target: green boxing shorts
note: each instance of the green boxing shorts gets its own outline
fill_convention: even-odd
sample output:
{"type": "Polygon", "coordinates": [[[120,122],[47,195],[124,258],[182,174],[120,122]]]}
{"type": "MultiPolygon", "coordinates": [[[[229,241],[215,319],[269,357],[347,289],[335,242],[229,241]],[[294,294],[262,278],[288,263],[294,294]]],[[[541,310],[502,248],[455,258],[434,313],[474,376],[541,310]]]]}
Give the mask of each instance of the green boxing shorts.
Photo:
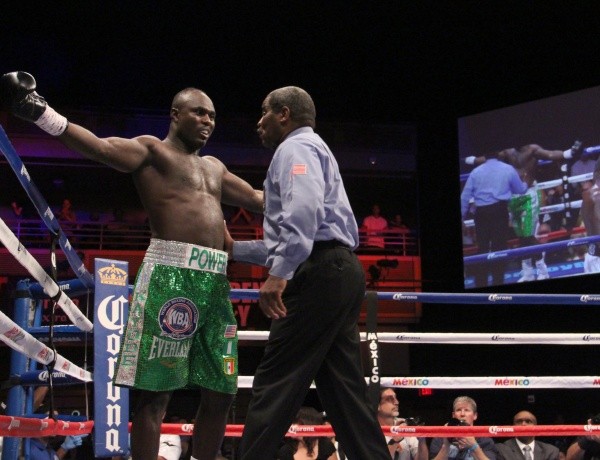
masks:
{"type": "Polygon", "coordinates": [[[511,197],[508,204],[508,207],[511,214],[511,223],[517,237],[524,237],[535,236],[538,224],[538,220],[540,207],[540,198],[541,192],[533,188],[529,188],[525,194],[511,197]]]}
{"type": "Polygon", "coordinates": [[[219,392],[233,394],[237,392],[237,324],[229,298],[230,286],[226,276],[227,252],[179,242],[152,239],[137,276],[127,325],[124,333],[114,381],[116,385],[151,391],[170,391],[183,388],[205,388],[219,392]]]}

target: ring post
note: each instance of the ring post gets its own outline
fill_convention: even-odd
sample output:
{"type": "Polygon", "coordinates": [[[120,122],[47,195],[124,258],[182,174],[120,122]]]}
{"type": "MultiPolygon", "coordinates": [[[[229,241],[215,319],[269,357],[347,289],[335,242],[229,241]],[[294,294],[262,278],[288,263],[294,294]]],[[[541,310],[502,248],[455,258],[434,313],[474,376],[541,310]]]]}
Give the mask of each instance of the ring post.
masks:
{"type": "Polygon", "coordinates": [[[377,297],[377,292],[373,291],[366,291],[366,306],[367,310],[366,319],[367,340],[369,359],[368,358],[369,366],[368,399],[373,410],[376,412],[379,401],[380,393],[380,362],[377,329],[377,314],[378,308],[377,297]]]}

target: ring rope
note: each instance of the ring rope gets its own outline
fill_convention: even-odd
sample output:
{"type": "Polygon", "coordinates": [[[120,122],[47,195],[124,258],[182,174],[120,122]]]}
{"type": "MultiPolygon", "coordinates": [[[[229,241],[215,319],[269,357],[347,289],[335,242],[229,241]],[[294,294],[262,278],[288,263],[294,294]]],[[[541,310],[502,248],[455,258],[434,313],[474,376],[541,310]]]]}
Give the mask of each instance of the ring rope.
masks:
{"type": "MultiPolygon", "coordinates": [[[[535,188],[538,190],[550,189],[558,186],[563,185],[563,179],[556,179],[535,184],[535,188]]],[[[593,173],[586,173],[579,175],[567,177],[567,183],[571,184],[593,180],[593,173]]]]}
{"type": "MultiPolygon", "coordinates": [[[[583,205],[581,198],[580,200],[575,200],[570,202],[560,203],[540,207],[539,214],[545,214],[549,213],[560,212],[566,209],[580,209],[583,205]]],[[[463,222],[466,227],[475,227],[474,219],[467,219],[463,222]]]]}
{"type": "Polygon", "coordinates": [[[21,353],[43,365],[47,365],[55,360],[54,368],[58,371],[86,382],[92,381],[92,375],[90,372],[80,368],[36,339],[29,333],[15,323],[2,312],[0,312],[0,340],[13,349],[21,353]]]}
{"type": "MultiPolygon", "coordinates": [[[[535,333],[531,334],[525,333],[419,333],[401,332],[399,333],[377,333],[379,342],[400,344],[405,343],[452,344],[475,344],[498,345],[520,345],[524,344],[543,345],[600,345],[600,333],[535,333]]],[[[263,341],[268,339],[269,331],[238,331],[238,340],[263,341]]],[[[367,332],[360,332],[360,341],[367,341],[367,332]]]]}
{"type": "Polygon", "coordinates": [[[600,241],[600,235],[593,235],[595,236],[590,236],[567,240],[539,244],[531,246],[516,248],[500,251],[486,253],[469,256],[463,258],[464,264],[472,264],[484,262],[490,260],[505,259],[539,253],[543,251],[547,252],[553,252],[574,246],[584,245],[595,242],[600,241]]]}
{"type": "MultiPolygon", "coordinates": [[[[600,426],[596,425],[546,425],[524,426],[494,426],[381,426],[385,436],[392,436],[405,435],[423,437],[463,437],[468,436],[483,437],[545,436],[570,436],[589,435],[600,431],[600,426]]],[[[286,434],[289,437],[307,436],[311,437],[328,436],[336,436],[330,425],[291,425],[286,434]]],[[[162,424],[161,433],[187,435],[191,433],[186,425],[168,424],[162,424]]],[[[243,425],[227,425],[226,436],[235,437],[241,437],[243,430],[243,425]]]]}
{"type": "Polygon", "coordinates": [[[89,288],[94,286],[93,276],[87,270],[77,253],[72,247],[47,203],[31,179],[26,168],[7,136],[2,126],[0,124],[0,151],[6,158],[16,176],[37,210],[42,220],[50,231],[56,235],[59,235],[59,244],[64,253],[69,264],[78,278],[89,288]]]}
{"type": "MultiPolygon", "coordinates": [[[[421,437],[463,437],[467,436],[482,437],[548,436],[586,436],[600,432],[600,425],[546,425],[524,426],[381,426],[385,436],[407,435],[421,437]]],[[[6,416],[0,416],[0,436],[19,437],[61,436],[87,434],[92,433],[94,421],[80,422],[67,422],[59,420],[30,418],[6,416]]],[[[286,437],[308,437],[335,436],[333,429],[330,425],[300,425],[292,424],[286,433],[286,437]]],[[[161,425],[161,434],[191,435],[193,428],[193,424],[176,424],[166,423],[161,425]]],[[[233,437],[241,437],[245,425],[233,424],[228,424],[224,436],[233,437]]]]}
{"type": "MultiPolygon", "coordinates": [[[[424,388],[439,389],[462,389],[466,388],[481,389],[567,389],[600,388],[600,376],[488,376],[484,377],[436,376],[399,376],[395,377],[380,377],[380,385],[387,387],[420,389],[424,388]]],[[[253,376],[238,376],[238,388],[252,388],[253,376]]],[[[316,388],[314,382],[310,388],[316,388]]],[[[369,377],[364,379],[368,384],[369,377]]]]}
{"type": "Polygon", "coordinates": [[[8,250],[17,260],[42,286],[45,293],[53,299],[63,310],[75,325],[81,329],[87,331],[93,330],[93,325],[83,313],[59,287],[57,283],[47,274],[36,259],[23,246],[14,234],[0,217],[0,240],[8,250]]]}
{"type": "Polygon", "coordinates": [[[94,423],[93,421],[79,422],[70,422],[48,418],[43,419],[9,416],[2,415],[0,418],[0,436],[21,437],[63,436],[91,433],[94,423]]]}

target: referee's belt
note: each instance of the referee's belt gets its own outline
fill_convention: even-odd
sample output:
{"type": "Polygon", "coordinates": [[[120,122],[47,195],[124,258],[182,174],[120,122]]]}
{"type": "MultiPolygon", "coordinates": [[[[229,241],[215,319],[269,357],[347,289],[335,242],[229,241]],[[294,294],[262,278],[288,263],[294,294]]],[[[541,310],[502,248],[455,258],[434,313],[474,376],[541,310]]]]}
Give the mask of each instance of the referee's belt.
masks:
{"type": "Polygon", "coordinates": [[[337,248],[340,247],[349,249],[349,246],[337,240],[333,239],[334,240],[329,240],[315,241],[313,245],[313,251],[320,250],[337,248]]]}

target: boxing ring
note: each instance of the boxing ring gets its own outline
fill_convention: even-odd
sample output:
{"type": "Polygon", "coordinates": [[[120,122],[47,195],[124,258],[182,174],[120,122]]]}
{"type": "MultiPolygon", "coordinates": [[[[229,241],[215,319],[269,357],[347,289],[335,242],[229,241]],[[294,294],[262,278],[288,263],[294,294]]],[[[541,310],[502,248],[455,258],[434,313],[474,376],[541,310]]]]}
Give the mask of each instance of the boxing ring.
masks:
{"type": "MultiPolygon", "coordinates": [[[[96,258],[92,276],[74,250],[0,127],[0,147],[53,236],[51,275],[47,274],[0,218],[0,239],[13,257],[27,269],[36,282],[21,280],[16,287],[13,319],[0,312],[0,339],[12,349],[7,415],[0,415],[0,436],[4,437],[2,460],[16,460],[22,450],[27,459],[27,438],[44,436],[92,434],[96,458],[101,458],[128,453],[129,399],[127,390],[112,385],[112,376],[126,319],[130,292],[127,262],[96,258]],[[51,410],[51,418],[34,417],[32,403],[34,386],[49,385],[51,401],[54,385],[81,385],[94,385],[94,413],[87,407],[83,417],[55,416],[51,410]],[[89,371],[86,364],[80,367],[62,356],[57,350],[53,339],[59,337],[94,338],[94,373],[89,371]],[[40,310],[44,299],[52,300],[53,311],[59,306],[74,324],[41,326],[40,310]],[[56,281],[55,243],[60,245],[78,278],[66,281],[56,281]],[[84,313],[70,298],[82,294],[94,296],[94,311],[84,313]],[[48,345],[39,339],[48,339],[48,345]]],[[[406,376],[385,376],[380,374],[379,343],[397,344],[538,345],[593,346],[600,344],[600,333],[557,334],[477,333],[383,333],[377,331],[377,301],[461,304],[476,304],[496,308],[502,305],[575,305],[593,307],[600,305],[600,294],[478,294],[399,292],[368,292],[367,297],[367,331],[361,334],[361,341],[366,342],[369,353],[366,381],[374,394],[383,386],[399,388],[470,389],[564,388],[577,389],[600,387],[600,376],[549,376],[502,375],[482,377],[406,376]]],[[[600,425],[576,425],[500,426],[383,426],[384,434],[429,437],[477,436],[510,437],[518,435],[557,436],[587,435],[600,431],[600,425]]],[[[333,436],[332,427],[326,426],[291,425],[287,436],[333,436]]],[[[192,424],[167,424],[162,425],[162,433],[191,435],[192,424]]],[[[244,341],[266,341],[269,331],[238,331],[238,338],[244,341]]],[[[232,289],[231,299],[257,300],[258,290],[232,289]]],[[[226,436],[241,437],[243,425],[227,425],[226,436]]],[[[237,386],[241,389],[251,388],[253,376],[241,375],[237,386]]]]}

